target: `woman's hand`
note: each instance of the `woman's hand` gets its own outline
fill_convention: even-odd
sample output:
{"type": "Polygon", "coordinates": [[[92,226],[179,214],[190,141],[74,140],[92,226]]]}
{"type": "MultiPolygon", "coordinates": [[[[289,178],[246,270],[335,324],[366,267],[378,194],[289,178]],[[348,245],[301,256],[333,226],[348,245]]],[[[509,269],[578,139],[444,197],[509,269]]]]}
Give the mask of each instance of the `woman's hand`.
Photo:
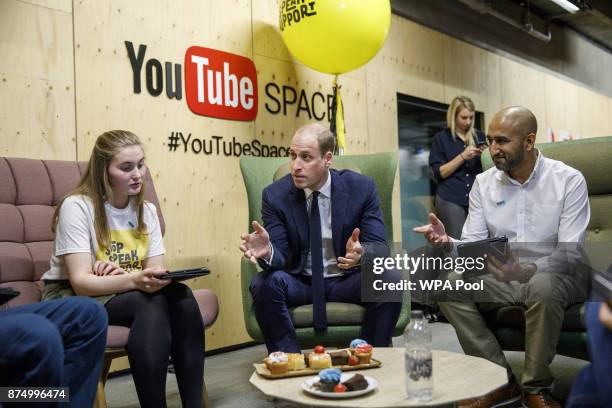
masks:
{"type": "Polygon", "coordinates": [[[482,151],[482,149],[474,146],[467,146],[461,154],[460,154],[462,158],[466,161],[470,160],[481,155],[482,151]]]}
{"type": "Polygon", "coordinates": [[[157,267],[151,267],[137,272],[133,272],[130,274],[134,274],[134,278],[133,282],[136,289],[144,292],[151,293],[158,291],[168,285],[172,281],[169,279],[160,279],[160,277],[167,274],[168,272],[165,268],[157,267]]]}
{"type": "Polygon", "coordinates": [[[96,261],[93,266],[92,269],[93,274],[100,276],[109,276],[123,274],[127,272],[115,264],[110,262],[102,261],[96,261]]]}

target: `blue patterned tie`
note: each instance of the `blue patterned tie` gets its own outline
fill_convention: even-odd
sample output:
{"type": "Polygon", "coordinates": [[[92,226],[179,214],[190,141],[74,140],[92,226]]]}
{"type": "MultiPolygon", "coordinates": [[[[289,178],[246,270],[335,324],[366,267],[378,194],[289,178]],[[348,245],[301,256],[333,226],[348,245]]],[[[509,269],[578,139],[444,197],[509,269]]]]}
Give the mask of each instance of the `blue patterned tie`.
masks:
{"type": "Polygon", "coordinates": [[[325,292],[324,271],[322,247],[322,241],[320,215],[318,203],[318,197],[320,193],[317,191],[313,191],[310,210],[310,250],[311,260],[312,282],[313,316],[314,326],[315,330],[323,330],[327,329],[327,323],[325,301],[325,292]]]}

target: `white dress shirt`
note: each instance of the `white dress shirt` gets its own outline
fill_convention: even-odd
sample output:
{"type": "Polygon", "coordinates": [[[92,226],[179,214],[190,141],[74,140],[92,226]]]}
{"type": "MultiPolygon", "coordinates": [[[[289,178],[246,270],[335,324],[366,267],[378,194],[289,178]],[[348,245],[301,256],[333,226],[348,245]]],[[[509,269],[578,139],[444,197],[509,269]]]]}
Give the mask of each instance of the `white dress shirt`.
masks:
{"type": "Polygon", "coordinates": [[[581,172],[559,161],[546,158],[538,150],[538,156],[533,170],[528,179],[522,184],[512,178],[505,172],[493,167],[478,175],[470,193],[469,212],[462,232],[461,241],[470,242],[488,238],[506,236],[510,242],[539,243],[528,246],[532,253],[531,259],[521,258],[520,262],[535,262],[539,271],[551,269],[551,260],[547,256],[553,252],[558,243],[572,243],[583,244],[590,215],[587,186],[585,179],[581,172]]]}

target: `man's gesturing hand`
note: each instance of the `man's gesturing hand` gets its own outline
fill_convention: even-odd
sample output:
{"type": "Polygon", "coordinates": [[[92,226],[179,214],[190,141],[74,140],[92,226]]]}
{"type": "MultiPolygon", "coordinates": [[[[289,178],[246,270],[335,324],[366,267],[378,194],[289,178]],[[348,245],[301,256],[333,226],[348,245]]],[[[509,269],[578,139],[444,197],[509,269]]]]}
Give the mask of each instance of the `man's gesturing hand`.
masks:
{"type": "MultiPolygon", "coordinates": [[[[435,214],[429,213],[430,224],[429,224],[414,228],[413,231],[419,233],[423,233],[425,237],[430,243],[437,244],[449,243],[449,247],[451,242],[450,238],[446,233],[443,223],[437,218],[435,214]]],[[[448,248],[446,248],[449,250],[453,248],[448,248]]]]}
{"type": "Polygon", "coordinates": [[[263,258],[268,260],[272,256],[269,235],[263,226],[260,225],[257,221],[253,221],[252,224],[254,231],[250,234],[245,233],[241,234],[241,238],[243,241],[239,248],[250,261],[256,264],[258,259],[263,258]]]}
{"type": "Polygon", "coordinates": [[[345,257],[337,257],[339,269],[350,269],[358,265],[360,261],[361,257],[363,253],[363,249],[361,244],[359,240],[359,236],[360,232],[359,228],[355,228],[347,241],[346,246],[346,253],[345,257]]]}

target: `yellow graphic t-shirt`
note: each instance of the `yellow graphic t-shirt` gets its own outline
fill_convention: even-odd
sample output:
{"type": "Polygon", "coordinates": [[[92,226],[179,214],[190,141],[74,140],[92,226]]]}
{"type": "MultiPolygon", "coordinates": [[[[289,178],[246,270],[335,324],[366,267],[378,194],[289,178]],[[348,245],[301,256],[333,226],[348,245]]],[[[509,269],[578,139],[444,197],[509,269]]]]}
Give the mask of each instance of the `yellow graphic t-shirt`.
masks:
{"type": "Polygon", "coordinates": [[[142,270],[142,261],[146,256],[148,251],[149,237],[143,233],[139,239],[136,230],[111,230],[111,237],[110,246],[104,250],[98,249],[96,252],[96,260],[111,262],[117,265],[127,272],[134,270],[142,270]]]}
{"type": "Polygon", "coordinates": [[[88,197],[80,195],[67,197],[61,207],[54,245],[54,251],[51,261],[51,268],[43,275],[42,279],[49,280],[64,280],[68,279],[67,273],[62,255],[73,253],[91,253],[92,265],[97,260],[111,262],[128,272],[142,269],[144,259],[164,254],[165,250],[163,243],[160,225],[155,206],[147,201],[144,206],[143,219],[147,227],[146,232],[139,236],[136,230],[138,222],[135,206],[132,202],[124,209],[115,208],[106,202],[105,209],[111,237],[109,248],[99,248],[96,237],[94,222],[94,210],[91,201],[88,197]]]}

